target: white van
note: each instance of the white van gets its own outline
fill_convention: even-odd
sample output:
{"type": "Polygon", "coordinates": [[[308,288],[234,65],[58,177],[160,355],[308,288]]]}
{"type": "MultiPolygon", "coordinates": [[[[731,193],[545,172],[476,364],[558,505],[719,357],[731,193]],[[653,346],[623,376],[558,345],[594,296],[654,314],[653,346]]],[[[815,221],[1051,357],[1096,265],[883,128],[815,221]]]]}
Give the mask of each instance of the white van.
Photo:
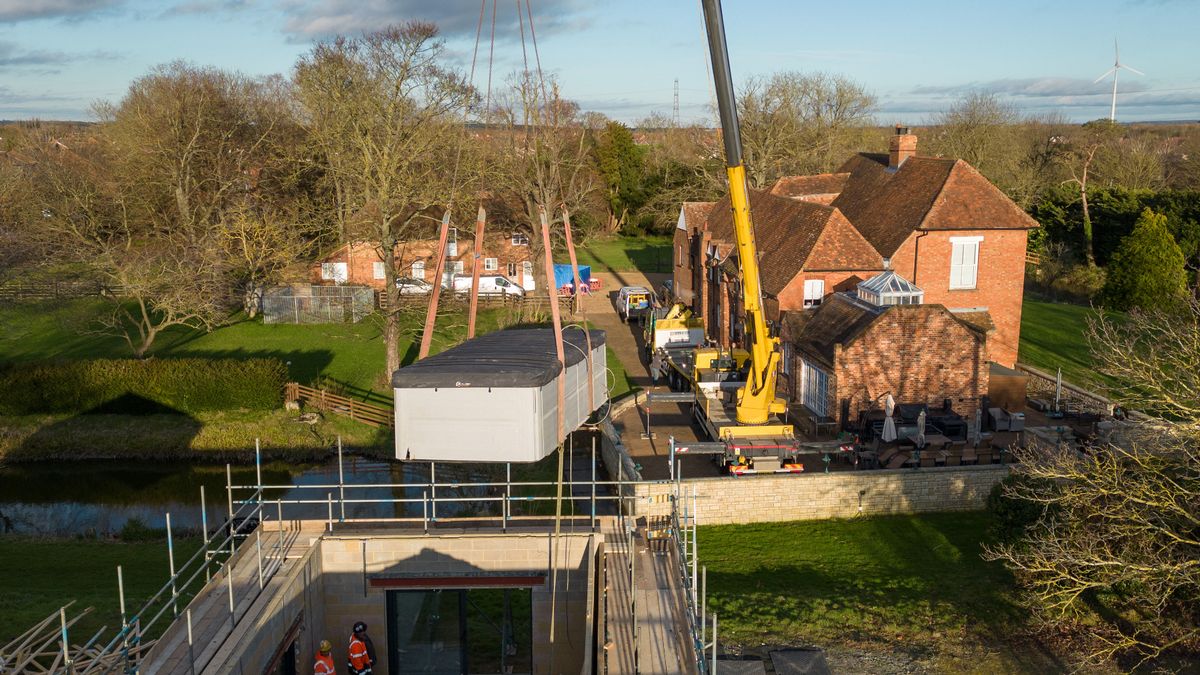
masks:
{"type": "MultiPolygon", "coordinates": [[[[501,294],[517,296],[524,296],[525,292],[520,286],[501,275],[481,275],[479,279],[479,294],[484,295],[496,295],[501,294]]],[[[469,295],[472,287],[472,275],[456,275],[453,281],[453,290],[459,294],[469,295]]]]}
{"type": "Polygon", "coordinates": [[[647,288],[640,286],[626,286],[621,288],[618,294],[616,309],[623,323],[640,317],[651,309],[653,293],[647,288]]]}

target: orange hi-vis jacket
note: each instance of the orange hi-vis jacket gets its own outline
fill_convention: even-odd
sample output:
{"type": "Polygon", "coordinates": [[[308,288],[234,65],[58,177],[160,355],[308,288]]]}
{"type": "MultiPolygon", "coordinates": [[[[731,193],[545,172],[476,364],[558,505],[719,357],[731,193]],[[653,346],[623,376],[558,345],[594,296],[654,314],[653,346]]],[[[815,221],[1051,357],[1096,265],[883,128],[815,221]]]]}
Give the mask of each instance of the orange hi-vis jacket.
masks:
{"type": "Polygon", "coordinates": [[[315,660],[314,667],[314,675],[336,675],[333,658],[331,654],[322,654],[318,653],[315,660]]]}
{"type": "Polygon", "coordinates": [[[352,635],[349,644],[349,665],[355,672],[360,671],[364,671],[372,666],[365,642],[358,638],[356,635],[352,635]]]}

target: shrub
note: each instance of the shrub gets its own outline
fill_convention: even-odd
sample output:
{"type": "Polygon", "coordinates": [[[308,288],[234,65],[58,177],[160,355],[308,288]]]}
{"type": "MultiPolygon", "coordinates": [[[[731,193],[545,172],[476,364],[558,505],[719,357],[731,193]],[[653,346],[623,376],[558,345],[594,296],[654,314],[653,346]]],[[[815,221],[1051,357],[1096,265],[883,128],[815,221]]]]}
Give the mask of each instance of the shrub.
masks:
{"type": "Polygon", "coordinates": [[[1016,484],[1033,480],[1021,474],[1010,474],[993,488],[987,500],[987,510],[995,517],[989,528],[990,539],[996,543],[1008,545],[1018,545],[1026,533],[1027,529],[1041,517],[1046,509],[1046,505],[1011,496],[1006,492],[1016,484]]]}
{"type": "Polygon", "coordinates": [[[1180,302],[1187,288],[1184,255],[1168,228],[1166,216],[1145,209],[1130,235],[1122,240],[1109,265],[1103,296],[1106,304],[1114,308],[1124,310],[1137,307],[1146,310],[1168,309],[1180,302]]]}
{"type": "Polygon", "coordinates": [[[1083,300],[1091,300],[1100,293],[1105,284],[1106,274],[1103,268],[1084,265],[1079,265],[1072,268],[1053,282],[1052,287],[1054,291],[1083,300]]]}
{"type": "Polygon", "coordinates": [[[39,363],[14,366],[0,372],[0,415],[97,412],[112,413],[154,413],[173,412],[188,413],[233,409],[265,410],[281,406],[283,386],[287,378],[286,366],[277,359],[184,359],[114,360],[89,360],[39,363]]]}

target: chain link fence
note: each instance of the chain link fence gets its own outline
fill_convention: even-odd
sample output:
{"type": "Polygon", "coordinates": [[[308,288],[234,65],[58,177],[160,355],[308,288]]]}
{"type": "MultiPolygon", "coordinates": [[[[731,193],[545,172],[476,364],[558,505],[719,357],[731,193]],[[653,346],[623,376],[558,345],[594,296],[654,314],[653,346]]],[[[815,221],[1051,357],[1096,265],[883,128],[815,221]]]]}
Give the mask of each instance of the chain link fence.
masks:
{"type": "Polygon", "coordinates": [[[262,299],[262,311],[264,323],[269,324],[280,323],[303,324],[328,323],[356,323],[374,310],[374,291],[370,287],[345,285],[327,286],[300,284],[266,289],[262,299]]]}

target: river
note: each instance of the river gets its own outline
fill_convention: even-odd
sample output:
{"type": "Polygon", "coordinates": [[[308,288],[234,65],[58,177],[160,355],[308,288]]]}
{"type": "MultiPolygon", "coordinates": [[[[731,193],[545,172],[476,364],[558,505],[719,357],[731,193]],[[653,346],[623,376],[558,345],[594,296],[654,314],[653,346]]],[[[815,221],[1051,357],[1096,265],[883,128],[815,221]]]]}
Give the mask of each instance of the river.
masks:
{"type": "MultiPolygon", "coordinates": [[[[173,530],[198,532],[201,525],[201,485],[204,489],[209,529],[213,528],[227,518],[226,466],[173,462],[81,461],[0,466],[0,534],[43,536],[107,536],[117,534],[134,518],[150,528],[163,529],[170,512],[173,530]]],[[[385,503],[347,503],[346,518],[422,516],[422,503],[393,503],[396,498],[422,499],[423,488],[417,486],[430,480],[428,463],[393,463],[346,456],[343,465],[347,499],[389,500],[385,503]],[[412,484],[411,488],[353,487],[353,485],[412,484]]],[[[263,484],[290,487],[264,490],[264,499],[307,500],[323,502],[303,505],[286,504],[284,518],[325,518],[329,509],[323,501],[331,491],[336,501],[339,491],[303,487],[338,484],[338,467],[336,460],[323,464],[266,463],[262,468],[263,484]]],[[[467,497],[483,494],[484,490],[470,484],[497,479],[494,466],[490,475],[479,465],[437,465],[437,482],[461,481],[461,486],[447,491],[467,497]]],[[[231,468],[234,485],[255,486],[256,467],[242,465],[231,468]]],[[[438,504],[439,515],[451,515],[461,506],[438,504]]],[[[246,489],[234,495],[237,500],[250,496],[246,489]]],[[[275,518],[275,507],[266,510],[270,518],[275,518]]]]}

